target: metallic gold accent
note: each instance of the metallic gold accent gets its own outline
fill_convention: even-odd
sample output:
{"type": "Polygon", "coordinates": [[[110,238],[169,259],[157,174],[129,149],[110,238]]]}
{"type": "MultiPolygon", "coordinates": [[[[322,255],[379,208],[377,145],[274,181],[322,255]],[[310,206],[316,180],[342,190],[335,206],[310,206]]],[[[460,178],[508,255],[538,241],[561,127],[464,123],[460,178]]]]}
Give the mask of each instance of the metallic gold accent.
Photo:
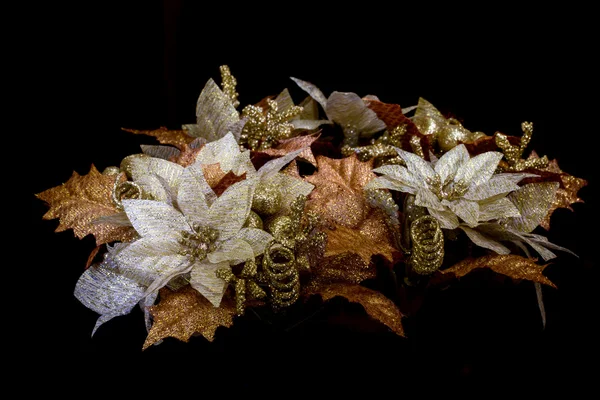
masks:
{"type": "Polygon", "coordinates": [[[276,308],[281,308],[290,306],[298,300],[300,287],[299,273],[296,267],[295,257],[293,251],[275,242],[271,242],[266,248],[263,259],[263,272],[265,273],[271,293],[271,299],[272,305],[276,308]]]}
{"type": "Polygon", "coordinates": [[[521,126],[523,133],[519,146],[512,145],[509,141],[507,136],[501,133],[496,133],[495,138],[497,146],[503,150],[508,165],[500,165],[499,168],[504,171],[515,172],[522,171],[526,169],[543,169],[548,167],[549,163],[548,158],[544,156],[540,158],[533,158],[523,159],[523,153],[530,141],[533,133],[533,124],[529,122],[523,122],[521,126]]]}
{"type": "Polygon", "coordinates": [[[215,243],[219,236],[219,232],[215,229],[204,226],[194,225],[193,228],[194,232],[182,231],[179,243],[182,247],[178,254],[190,257],[190,263],[203,260],[207,255],[209,253],[215,250],[215,243]]]}
{"type": "Polygon", "coordinates": [[[261,218],[256,212],[252,211],[251,210],[246,221],[242,227],[251,228],[263,229],[263,222],[261,218]]]}
{"type": "Polygon", "coordinates": [[[263,150],[272,147],[278,140],[290,138],[294,129],[293,123],[288,122],[303,111],[302,107],[294,106],[287,110],[282,112],[278,112],[278,103],[274,100],[269,99],[267,102],[267,108],[266,113],[260,106],[249,105],[244,108],[242,112],[242,117],[247,118],[247,120],[240,136],[240,145],[255,150],[263,150]]]}
{"type": "Polygon", "coordinates": [[[430,274],[438,270],[442,263],[444,258],[444,239],[443,234],[438,222],[434,217],[428,216],[422,216],[411,223],[410,234],[412,245],[410,261],[409,262],[413,271],[419,274],[424,275],[430,274]]]}
{"type": "MultiPolygon", "coordinates": [[[[345,141],[341,149],[342,154],[345,156],[356,154],[359,160],[364,162],[369,160],[374,159],[374,166],[378,167],[382,165],[397,164],[405,165],[393,147],[401,148],[403,136],[407,133],[407,129],[406,125],[399,125],[391,130],[385,131],[383,135],[377,139],[371,140],[371,144],[363,146],[350,145],[350,142],[345,141]]],[[[422,153],[422,149],[420,145],[420,138],[414,135],[411,139],[411,145],[422,153]],[[413,138],[416,142],[413,146],[413,138]]]]}
{"type": "Polygon", "coordinates": [[[282,198],[279,187],[273,183],[260,183],[257,187],[254,194],[252,205],[252,210],[260,215],[266,216],[274,214],[281,208],[282,198]]]}
{"type": "Polygon", "coordinates": [[[119,167],[113,166],[109,166],[105,168],[102,173],[103,175],[110,176],[119,175],[120,173],[121,172],[119,167]]]}
{"type": "Polygon", "coordinates": [[[143,195],[143,192],[140,186],[134,182],[128,181],[120,181],[120,179],[117,179],[113,187],[112,196],[112,200],[115,205],[118,209],[123,210],[122,200],[127,199],[141,199],[143,195]]]}
{"type": "Polygon", "coordinates": [[[230,100],[234,108],[238,107],[240,103],[237,99],[239,94],[236,91],[237,80],[233,76],[230,71],[229,66],[225,65],[220,66],[220,70],[222,82],[222,88],[224,93],[230,100]]]}
{"type": "Polygon", "coordinates": [[[236,315],[244,315],[247,300],[258,299],[262,299],[266,297],[266,292],[260,287],[256,281],[261,279],[258,272],[258,267],[255,260],[248,260],[245,264],[241,273],[237,276],[234,275],[230,268],[225,268],[219,269],[215,272],[218,277],[234,287],[236,306],[236,315]]]}

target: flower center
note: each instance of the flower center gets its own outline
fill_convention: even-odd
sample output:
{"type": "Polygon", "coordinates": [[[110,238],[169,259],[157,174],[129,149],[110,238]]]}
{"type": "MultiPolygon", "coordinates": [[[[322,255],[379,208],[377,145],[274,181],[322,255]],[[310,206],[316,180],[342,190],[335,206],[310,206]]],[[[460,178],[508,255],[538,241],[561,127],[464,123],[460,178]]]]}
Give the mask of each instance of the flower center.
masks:
{"type": "Polygon", "coordinates": [[[182,231],[179,242],[182,247],[179,253],[180,255],[189,256],[192,262],[204,259],[207,255],[209,253],[215,249],[215,243],[219,236],[218,231],[212,228],[196,224],[192,226],[193,232],[186,231],[182,231]]]}
{"type": "Polygon", "coordinates": [[[464,196],[468,190],[468,186],[466,182],[462,180],[456,181],[454,180],[454,176],[449,176],[442,184],[440,176],[436,174],[433,178],[428,178],[427,183],[430,190],[437,196],[440,201],[444,199],[449,201],[456,200],[464,196]]]}

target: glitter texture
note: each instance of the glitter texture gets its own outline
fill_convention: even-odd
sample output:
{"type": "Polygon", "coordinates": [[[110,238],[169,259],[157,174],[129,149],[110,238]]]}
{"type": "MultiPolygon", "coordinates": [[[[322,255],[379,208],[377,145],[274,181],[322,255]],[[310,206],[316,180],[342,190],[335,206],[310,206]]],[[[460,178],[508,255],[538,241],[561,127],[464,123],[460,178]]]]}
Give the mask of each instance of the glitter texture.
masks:
{"type": "Polygon", "coordinates": [[[274,100],[267,100],[267,107],[266,111],[259,106],[248,105],[243,109],[242,116],[247,119],[240,137],[240,144],[253,150],[262,150],[270,148],[279,140],[286,139],[290,137],[294,127],[289,121],[302,112],[302,107],[297,106],[293,106],[289,109],[284,111],[279,111],[279,104],[274,100]]]}
{"type": "Polygon", "coordinates": [[[423,275],[430,274],[436,271],[442,264],[444,257],[444,239],[443,234],[436,219],[430,216],[421,216],[411,223],[410,234],[412,245],[410,263],[412,270],[417,273],[423,275]]]}
{"type": "Polygon", "coordinates": [[[229,99],[234,108],[238,107],[240,103],[237,99],[239,94],[236,91],[237,80],[233,76],[230,71],[229,67],[226,65],[222,65],[224,66],[220,66],[220,71],[221,75],[223,92],[229,99]]]}
{"type": "Polygon", "coordinates": [[[158,305],[150,307],[154,322],[143,346],[143,350],[166,337],[173,337],[186,343],[194,333],[199,333],[211,342],[214,338],[215,332],[219,326],[228,327],[232,325],[235,308],[230,302],[224,301],[219,308],[214,306],[189,285],[175,292],[165,288],[160,290],[160,301],[158,305]]]}
{"type": "Polygon", "coordinates": [[[109,176],[101,174],[92,164],[89,174],[82,176],[74,172],[70,179],[64,184],[37,194],[37,197],[49,204],[50,208],[42,218],[49,220],[58,218],[60,222],[55,232],[61,232],[71,228],[78,238],[82,239],[89,234],[95,235],[96,245],[117,241],[129,241],[136,237],[135,232],[130,227],[117,226],[106,223],[94,223],[99,218],[117,214],[120,210],[113,202],[112,192],[116,181],[123,178],[113,175],[109,176]]]}
{"type": "Polygon", "coordinates": [[[170,130],[165,127],[161,127],[154,130],[141,130],[127,129],[123,128],[122,130],[130,133],[150,136],[156,138],[160,143],[173,146],[181,150],[187,145],[194,141],[194,137],[189,135],[183,130],[170,130]]]}
{"type": "Polygon", "coordinates": [[[324,302],[337,296],[345,297],[348,301],[362,305],[369,316],[382,323],[392,330],[395,333],[401,336],[405,336],[401,322],[402,316],[395,303],[382,294],[371,289],[357,285],[347,285],[335,284],[324,287],[317,292],[322,298],[324,302]]]}
{"type": "Polygon", "coordinates": [[[505,171],[517,172],[527,169],[545,169],[548,165],[548,159],[546,156],[539,158],[533,158],[523,159],[523,154],[532,137],[533,131],[533,124],[529,122],[523,122],[522,125],[523,135],[518,146],[511,144],[507,136],[501,133],[496,133],[495,138],[497,146],[503,150],[505,157],[507,161],[507,165],[501,164],[500,168],[505,171]]]}
{"type": "Polygon", "coordinates": [[[488,268],[497,273],[505,275],[513,279],[524,279],[554,287],[556,287],[549,279],[542,274],[545,267],[537,264],[532,260],[516,255],[491,255],[473,259],[466,259],[451,267],[440,272],[444,275],[451,275],[457,278],[464,276],[475,269],[484,268],[488,268]]]}

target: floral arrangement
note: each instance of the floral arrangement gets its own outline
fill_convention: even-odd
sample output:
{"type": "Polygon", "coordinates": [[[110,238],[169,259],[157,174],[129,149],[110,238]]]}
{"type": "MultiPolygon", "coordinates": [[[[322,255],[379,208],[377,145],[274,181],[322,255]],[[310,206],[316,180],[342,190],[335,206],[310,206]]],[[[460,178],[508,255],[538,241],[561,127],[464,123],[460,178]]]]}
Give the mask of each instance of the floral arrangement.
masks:
{"type": "Polygon", "coordinates": [[[520,137],[469,131],[456,119],[445,116],[423,98],[409,108],[382,102],[377,97],[338,92],[326,96],[314,84],[291,78],[308,96],[296,106],[288,90],[240,110],[235,80],[227,66],[221,66],[221,86],[210,78],[198,98],[195,124],[184,125],[181,130],[125,131],[155,137],[162,145],[141,145],[142,153],[127,156],[118,167],[108,167],[101,173],[93,166],[87,175],[74,174],[66,183],[36,195],[50,206],[44,219],[59,219],[58,232],[71,228],[79,239],[92,234],[97,242],[73,293],[82,304],[101,315],[93,331],[114,317],[127,314],[138,305],[143,309],[148,333],[144,349],[170,336],[185,341],[198,334],[212,341],[219,326],[229,326],[249,308],[268,307],[277,312],[316,295],[324,301],[340,296],[362,305],[368,315],[403,337],[402,316],[409,307],[370,284],[381,274],[397,289],[438,287],[477,269],[486,268],[514,279],[532,281],[541,294],[541,284],[555,286],[543,273],[545,262],[555,257],[553,250],[570,251],[533,232],[539,227],[550,230],[550,217],[556,208],[571,208],[586,181],[562,172],[555,160],[524,153],[533,133],[533,125],[524,121],[520,137]]]}

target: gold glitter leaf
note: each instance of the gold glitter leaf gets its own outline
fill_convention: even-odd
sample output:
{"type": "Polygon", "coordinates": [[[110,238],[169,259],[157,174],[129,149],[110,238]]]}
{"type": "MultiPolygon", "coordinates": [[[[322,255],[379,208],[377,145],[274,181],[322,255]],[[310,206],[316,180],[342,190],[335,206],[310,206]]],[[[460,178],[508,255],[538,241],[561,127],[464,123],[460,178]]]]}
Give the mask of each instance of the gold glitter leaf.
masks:
{"type": "Polygon", "coordinates": [[[186,286],[175,292],[167,288],[160,289],[160,301],[158,305],[150,307],[150,312],[155,320],[143,346],[144,350],[158,341],[168,337],[173,337],[186,343],[194,333],[199,333],[208,340],[212,341],[219,326],[230,327],[233,323],[233,316],[235,312],[235,305],[224,298],[219,307],[215,307],[205,298],[190,286],[186,286]]]}
{"type": "Polygon", "coordinates": [[[389,260],[393,262],[393,252],[396,250],[388,244],[388,241],[382,240],[378,237],[374,235],[369,235],[364,233],[359,230],[352,229],[341,225],[337,225],[334,230],[330,230],[326,231],[328,239],[325,251],[325,256],[327,257],[350,252],[358,254],[365,264],[369,265],[372,255],[381,254],[389,260]]]}
{"type": "Polygon", "coordinates": [[[71,178],[66,183],[37,194],[37,197],[49,204],[50,209],[42,218],[49,220],[58,218],[60,222],[55,232],[60,232],[69,229],[73,229],[75,235],[81,239],[90,234],[95,236],[97,246],[114,241],[129,241],[135,237],[135,231],[130,227],[117,226],[104,223],[93,223],[97,219],[121,212],[113,202],[112,192],[116,179],[123,179],[122,175],[103,175],[93,165],[87,175],[82,176],[74,172],[71,178]]]}
{"type": "Polygon", "coordinates": [[[405,336],[401,321],[402,315],[396,305],[388,298],[381,293],[365,287],[357,285],[335,284],[324,287],[316,293],[320,295],[324,301],[340,296],[346,298],[348,301],[362,305],[365,310],[370,317],[375,319],[387,326],[395,333],[401,336],[405,336]]]}
{"type": "Polygon", "coordinates": [[[560,169],[556,160],[551,160],[546,170],[546,171],[557,174],[561,184],[558,190],[554,201],[547,214],[541,222],[540,225],[548,231],[550,228],[550,218],[554,211],[559,208],[565,208],[573,211],[572,204],[577,203],[583,203],[582,199],[578,197],[578,191],[589,183],[586,180],[572,176],[564,172],[560,169]]]}
{"type": "Polygon", "coordinates": [[[161,127],[154,130],[138,130],[122,128],[124,131],[135,134],[141,134],[154,137],[161,143],[174,146],[183,151],[185,145],[186,146],[196,139],[189,135],[183,130],[170,130],[165,127],[161,127]]]}
{"type": "Polygon", "coordinates": [[[445,270],[440,271],[441,275],[452,276],[458,278],[462,277],[476,269],[483,268],[488,268],[497,273],[505,275],[513,279],[523,279],[547,285],[552,287],[556,287],[549,279],[542,274],[546,266],[536,264],[534,260],[515,255],[490,255],[472,259],[466,259],[445,270]]]}

